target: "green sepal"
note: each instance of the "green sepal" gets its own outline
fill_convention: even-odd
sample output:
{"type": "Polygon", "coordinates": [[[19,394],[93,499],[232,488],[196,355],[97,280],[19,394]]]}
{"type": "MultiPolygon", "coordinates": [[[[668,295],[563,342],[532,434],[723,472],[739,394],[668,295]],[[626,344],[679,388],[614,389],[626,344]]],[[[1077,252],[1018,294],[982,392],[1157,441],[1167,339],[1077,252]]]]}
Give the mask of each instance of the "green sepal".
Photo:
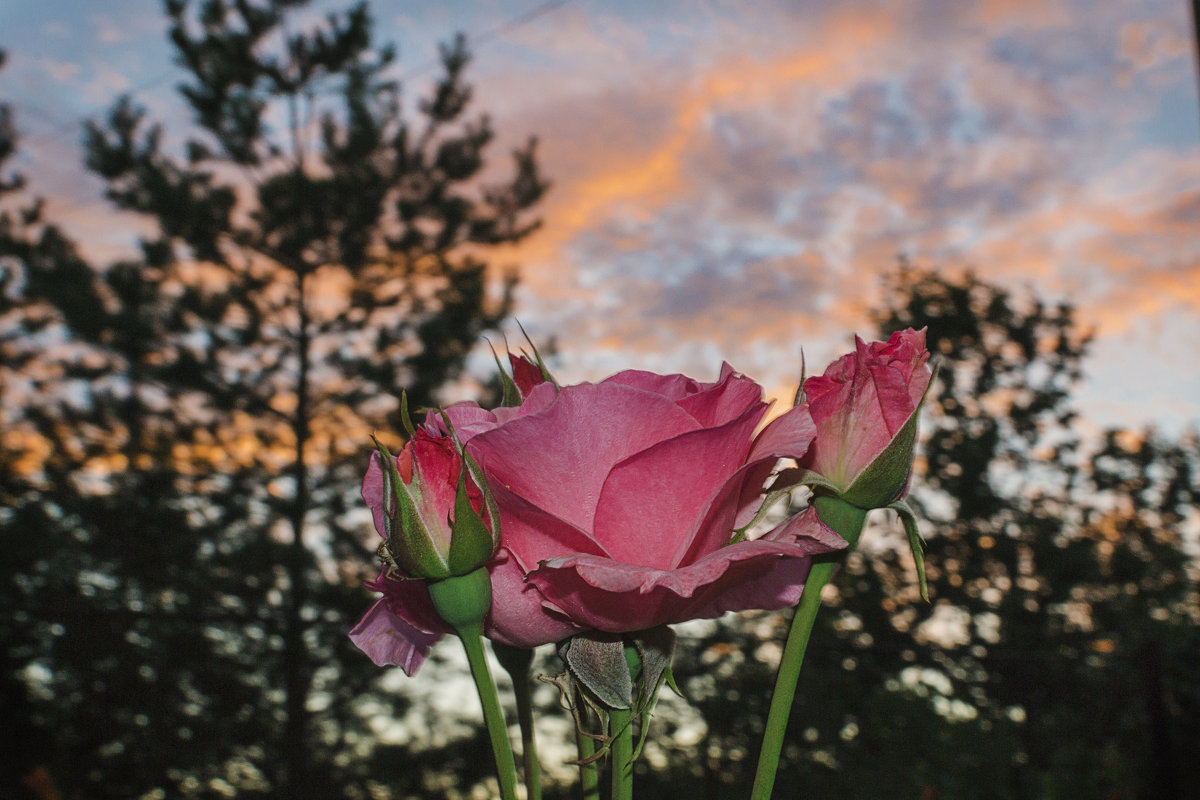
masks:
{"type": "Polygon", "coordinates": [[[885,448],[867,468],[863,470],[841,497],[848,502],[863,508],[871,509],[885,507],[902,493],[909,479],[917,430],[918,406],[885,448]]]}
{"type": "Polygon", "coordinates": [[[628,709],[632,707],[633,682],[625,654],[625,646],[621,635],[595,631],[591,631],[568,638],[559,646],[559,655],[566,664],[571,675],[587,692],[605,708],[628,709]]]}
{"type": "MultiPolygon", "coordinates": [[[[389,543],[392,539],[394,527],[394,522],[392,516],[392,510],[395,505],[395,494],[391,472],[396,471],[394,461],[386,447],[372,434],[372,439],[375,443],[380,460],[383,480],[382,516],[384,527],[384,540],[382,545],[391,558],[392,562],[396,563],[391,554],[389,543]]],[[[397,472],[395,477],[399,477],[397,472]]]]}
{"type": "Polygon", "coordinates": [[[677,697],[684,698],[684,695],[682,691],[678,686],[671,667],[668,665],[664,674],[666,684],[677,697]]]}
{"type": "Polygon", "coordinates": [[[415,427],[409,411],[406,391],[402,390],[400,401],[400,417],[401,423],[410,439],[415,435],[415,427]]]}
{"type": "MultiPolygon", "coordinates": [[[[601,719],[607,720],[609,712],[622,711],[631,712],[629,725],[636,717],[641,717],[641,734],[634,753],[635,759],[640,753],[649,729],[647,719],[655,706],[662,686],[667,683],[678,695],[679,691],[670,669],[675,646],[675,634],[667,625],[623,635],[592,631],[571,637],[560,644],[558,652],[567,667],[567,673],[553,681],[568,699],[571,695],[571,683],[579,689],[581,697],[601,719]]],[[[581,728],[578,710],[573,705],[579,735],[590,735],[581,728]]],[[[611,742],[606,740],[596,757],[607,752],[611,742]]]]}
{"type": "Polygon", "coordinates": [[[798,485],[808,486],[815,494],[825,494],[839,496],[841,495],[841,490],[839,486],[827,478],[823,475],[812,470],[804,470],[803,474],[798,483],[798,485]]]}
{"type": "Polygon", "coordinates": [[[413,484],[405,484],[388,449],[373,436],[384,468],[384,518],[392,517],[390,524],[385,524],[387,550],[397,565],[411,577],[425,579],[437,579],[449,577],[451,573],[449,565],[437,546],[435,537],[418,510],[420,495],[419,480],[414,463],[413,484]]]}
{"type": "Polygon", "coordinates": [[[428,582],[427,586],[432,603],[439,616],[456,630],[479,625],[485,617],[491,605],[491,585],[490,576],[485,568],[481,567],[466,574],[428,582]]]}
{"type": "Polygon", "coordinates": [[[501,407],[515,407],[520,405],[522,401],[519,389],[512,378],[504,368],[494,347],[489,340],[488,343],[494,358],[500,378],[502,390],[502,394],[501,407]]]}
{"type": "Polygon", "coordinates": [[[466,485],[467,468],[465,464],[460,471],[455,502],[448,565],[452,575],[462,575],[484,565],[491,557],[495,550],[492,534],[471,504],[466,485]]]}
{"type": "Polygon", "coordinates": [[[908,504],[903,501],[898,501],[887,506],[897,513],[904,526],[914,561],[919,583],[920,594],[925,603],[930,603],[924,563],[924,553],[925,543],[919,532],[917,519],[915,513],[908,504]]]}
{"type": "Polygon", "coordinates": [[[499,545],[500,537],[500,518],[497,504],[481,467],[475,459],[466,451],[465,447],[458,438],[455,430],[447,414],[442,410],[441,415],[450,435],[455,448],[463,462],[464,468],[468,473],[481,493],[490,524],[491,551],[489,557],[499,545]]]}
{"type": "Polygon", "coordinates": [[[732,536],[725,546],[735,544],[746,540],[747,531],[763,519],[768,512],[780,499],[790,496],[792,487],[790,486],[786,489],[768,492],[762,504],[752,519],[744,526],[734,529],[732,536]]]}
{"type": "MultiPolygon", "coordinates": [[[[631,675],[638,680],[639,694],[635,704],[635,715],[641,717],[639,739],[634,749],[633,761],[639,757],[649,732],[649,719],[657,702],[661,688],[670,675],[670,665],[677,640],[673,631],[665,625],[629,636],[637,657],[640,663],[636,672],[631,668],[631,675]]],[[[630,658],[630,649],[627,644],[625,657],[630,658]]]]}
{"type": "Polygon", "coordinates": [[[793,403],[793,407],[807,403],[806,393],[804,389],[804,385],[806,380],[806,363],[803,348],[801,348],[801,374],[798,386],[794,394],[793,403]]]}
{"type": "Polygon", "coordinates": [[[848,549],[830,554],[839,560],[855,548],[861,536],[868,510],[854,505],[835,495],[817,494],[811,501],[821,522],[834,531],[848,543],[848,549]]]}

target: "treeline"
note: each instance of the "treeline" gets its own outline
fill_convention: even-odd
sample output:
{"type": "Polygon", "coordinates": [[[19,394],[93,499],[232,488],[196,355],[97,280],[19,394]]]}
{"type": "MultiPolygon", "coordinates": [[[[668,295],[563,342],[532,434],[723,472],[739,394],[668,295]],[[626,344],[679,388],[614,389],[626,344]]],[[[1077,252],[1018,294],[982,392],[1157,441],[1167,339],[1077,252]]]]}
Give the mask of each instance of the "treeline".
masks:
{"type": "MultiPolygon", "coordinates": [[[[164,3],[191,125],[154,122],[131,97],[117,98],[106,118],[84,126],[85,166],[105,183],[113,208],[143,216],[147,223],[136,257],[96,265],[44,215],[34,192],[3,166],[4,213],[0,218],[0,392],[4,411],[0,487],[0,639],[4,644],[4,784],[13,788],[40,766],[67,797],[271,796],[303,799],[365,794],[370,784],[411,784],[415,755],[381,751],[371,725],[379,710],[400,715],[411,700],[381,687],[382,676],[345,636],[368,599],[361,585],[374,560],[358,491],[370,432],[398,431],[401,387],[415,408],[434,404],[437,388],[460,377],[467,353],[509,314],[514,276],[487,267],[497,247],[519,241],[538,226],[532,210],[548,186],[538,171],[533,138],[481,178],[494,129],[473,107],[467,43],[460,37],[441,47],[441,73],[408,110],[389,74],[395,51],[375,43],[365,3],[314,27],[295,20],[305,2],[169,1],[164,3]]],[[[12,110],[0,117],[0,158],[9,160],[19,143],[12,110]]]]}
{"type": "MultiPolygon", "coordinates": [[[[6,166],[20,141],[11,108],[0,108],[0,633],[2,653],[0,797],[121,798],[464,796],[490,775],[482,729],[429,724],[429,697],[399,687],[351,646],[345,634],[369,602],[360,581],[373,573],[372,534],[357,494],[370,431],[401,431],[396,394],[404,387],[414,407],[434,403],[439,388],[461,376],[466,353],[510,314],[513,276],[487,268],[497,249],[534,231],[533,210],[548,186],[538,171],[533,140],[515,153],[508,177],[492,185],[480,181],[493,129],[472,108],[464,40],[442,48],[442,73],[409,117],[386,73],[394,53],[373,43],[365,5],[300,34],[285,26],[299,2],[165,4],[193,125],[178,129],[152,122],[130,97],[85,128],[86,161],[116,208],[144,215],[152,224],[136,258],[95,265],[44,214],[35,192],[6,166]],[[436,746],[399,746],[379,720],[400,720],[436,746]]],[[[911,564],[884,514],[841,574],[813,637],[777,785],[788,796],[832,798],[1184,798],[1200,795],[1200,613],[1195,534],[1200,445],[1137,430],[1082,437],[1071,402],[1090,339],[1073,309],[1011,294],[974,276],[900,264],[875,319],[881,333],[924,325],[941,368],[928,407],[913,497],[925,521],[931,605],[919,600],[911,564]]],[[[640,796],[746,797],[785,617],[765,615],[699,626],[682,639],[675,669],[686,703],[665,703],[637,780],[640,796]]],[[[568,784],[548,787],[547,798],[572,796],[568,784]]]]}
{"type": "MultiPolygon", "coordinates": [[[[887,304],[874,315],[881,333],[905,326],[928,327],[929,347],[942,364],[927,409],[912,498],[924,520],[930,605],[919,598],[912,563],[896,527],[884,515],[836,580],[837,595],[817,620],[790,728],[791,746],[776,786],[794,787],[794,797],[849,798],[897,797],[1016,800],[1186,798],[1200,793],[1200,689],[1193,667],[1200,652],[1200,565],[1197,561],[1196,508],[1200,493],[1200,444],[1192,433],[1174,441],[1149,431],[1109,430],[1098,438],[1081,436],[1071,401],[1090,337],[1072,309],[1013,294],[972,276],[901,264],[889,277],[887,304]]],[[[782,636],[782,620],[766,618],[753,631],[724,624],[689,644],[690,665],[678,667],[683,689],[709,726],[699,758],[669,760],[688,767],[664,774],[662,786],[690,786],[696,797],[745,797],[776,652],[761,646],[763,628],[782,636]],[[722,677],[715,685],[705,676],[716,670],[722,677]]]]}

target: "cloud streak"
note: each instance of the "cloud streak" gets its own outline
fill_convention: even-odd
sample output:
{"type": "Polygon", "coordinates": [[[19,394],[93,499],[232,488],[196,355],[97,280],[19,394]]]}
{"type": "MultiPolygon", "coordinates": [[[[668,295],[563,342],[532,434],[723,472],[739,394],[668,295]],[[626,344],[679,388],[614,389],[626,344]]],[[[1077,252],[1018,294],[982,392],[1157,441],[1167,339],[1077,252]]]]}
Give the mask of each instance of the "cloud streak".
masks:
{"type": "MultiPolygon", "coordinates": [[[[768,381],[792,365],[788,337],[813,336],[822,347],[833,330],[864,326],[864,309],[877,299],[877,277],[903,254],[927,263],[974,268],[988,279],[1080,304],[1082,318],[1104,338],[1132,335],[1131,319],[1160,317],[1184,331],[1197,310],[1199,148],[1161,141],[1162,95],[1190,88],[1192,66],[1176,10],[1164,3],[1100,9],[1082,4],[989,4],[945,14],[946,4],[928,2],[826,13],[814,6],[793,20],[731,15],[692,69],[677,68],[635,83],[601,81],[585,91],[549,90],[545,108],[525,108],[520,118],[547,140],[547,167],[557,184],[546,210],[547,233],[521,253],[526,281],[523,309],[560,334],[569,356],[608,366],[622,357],[695,369],[710,351],[744,352],[768,381]],[[721,51],[721,41],[740,42],[762,35],[762,48],[721,51]]],[[[572,26],[572,42],[588,53],[587,27],[572,26]]],[[[1176,110],[1195,125],[1195,105],[1176,110]]],[[[648,42],[656,39],[653,19],[645,27],[648,42]]]]}
{"type": "MultiPolygon", "coordinates": [[[[565,379],[594,378],[629,364],[712,376],[723,358],[771,385],[791,386],[800,343],[814,363],[844,350],[849,329],[868,330],[866,310],[880,300],[880,277],[902,254],[922,263],[972,268],[987,279],[1078,304],[1082,321],[1097,328],[1101,353],[1141,351],[1167,371],[1195,361],[1200,296],[1200,141],[1187,8],[1173,0],[1101,5],[1080,0],[978,2],[714,3],[610,4],[568,3],[513,27],[505,23],[529,9],[512,2],[450,5],[379,20],[381,39],[400,38],[405,64],[422,64],[454,30],[503,32],[481,45],[471,73],[482,109],[490,111],[500,134],[496,156],[532,132],[540,136],[543,168],[554,182],[539,234],[501,256],[522,268],[519,315],[533,334],[559,340],[565,379]]],[[[149,67],[116,57],[100,35],[85,49],[57,27],[45,58],[84,66],[77,75],[60,72],[79,97],[141,83],[149,67]]],[[[1200,399],[1145,405],[1133,396],[1111,396],[1096,407],[1106,423],[1169,417],[1182,423],[1200,421],[1200,399]]],[[[136,49],[149,34],[108,9],[105,29],[136,31],[122,47],[136,49]]],[[[1090,366],[1095,384],[1117,385],[1122,364],[1096,359],[1090,366]]],[[[1193,398],[1200,398],[1199,377],[1183,384],[1193,398]]],[[[418,94],[427,76],[421,74],[406,90],[418,94]]]]}

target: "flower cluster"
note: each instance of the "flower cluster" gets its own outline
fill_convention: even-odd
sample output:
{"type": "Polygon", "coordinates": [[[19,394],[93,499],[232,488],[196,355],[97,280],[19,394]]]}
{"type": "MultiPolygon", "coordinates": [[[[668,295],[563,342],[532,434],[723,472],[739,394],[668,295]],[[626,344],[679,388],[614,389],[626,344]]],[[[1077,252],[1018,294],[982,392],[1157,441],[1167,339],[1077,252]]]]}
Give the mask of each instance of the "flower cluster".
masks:
{"type": "Polygon", "coordinates": [[[580,633],[625,634],[746,609],[779,609],[796,604],[815,559],[847,547],[846,533],[830,527],[813,505],[797,510],[762,534],[746,535],[768,497],[804,483],[815,493],[864,509],[892,506],[902,500],[909,479],[917,411],[931,380],[924,331],[905,330],[885,342],[864,343],[803,384],[799,404],[769,421],[761,387],[726,364],[715,382],[629,370],[597,382],[559,387],[538,360],[510,355],[513,377],[505,377],[507,405],[490,410],[465,402],[428,416],[396,457],[381,447],[372,456],[362,489],[391,562],[368,588],[383,594],[350,635],[374,663],[396,665],[415,675],[432,643],[453,629],[430,596],[436,581],[486,569],[491,600],[483,604],[482,633],[494,642],[522,648],[563,641],[580,633]],[[779,470],[790,459],[800,468],[779,470]]]}

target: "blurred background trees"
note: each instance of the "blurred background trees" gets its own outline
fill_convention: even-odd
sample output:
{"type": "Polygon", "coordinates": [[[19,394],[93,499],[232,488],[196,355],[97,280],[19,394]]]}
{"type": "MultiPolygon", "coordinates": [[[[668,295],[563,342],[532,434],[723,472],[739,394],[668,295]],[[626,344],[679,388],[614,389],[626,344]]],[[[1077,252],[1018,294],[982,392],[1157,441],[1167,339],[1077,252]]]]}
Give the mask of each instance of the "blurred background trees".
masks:
{"type": "MultiPolygon", "coordinates": [[[[1194,436],[1171,442],[1150,431],[1112,431],[1082,436],[1070,404],[1089,337],[1070,307],[1013,295],[976,277],[901,264],[887,279],[886,304],[875,313],[881,337],[903,326],[927,327],[929,347],[942,365],[926,411],[913,498],[923,522],[931,604],[920,600],[911,558],[896,526],[882,513],[828,593],[807,656],[779,782],[798,796],[964,798],[1185,798],[1200,791],[1197,683],[1188,673],[1197,656],[1200,616],[1195,533],[1200,449],[1194,436]]],[[[752,779],[756,747],[778,650],[762,644],[762,634],[784,637],[784,620],[766,614],[749,625],[722,621],[693,640],[675,672],[709,728],[699,762],[674,755],[663,786],[693,783],[697,797],[743,797],[752,779]]]]}
{"type": "MultiPolygon", "coordinates": [[[[385,74],[394,52],[374,44],[365,4],[299,29],[294,18],[305,2],[166,2],[192,128],[179,130],[150,121],[130,97],[116,101],[107,119],[85,126],[87,166],[107,182],[111,202],[148,220],[140,257],[101,267],[87,264],[61,234],[40,222],[37,202],[3,217],[4,377],[4,637],[8,669],[34,696],[29,722],[53,737],[54,750],[43,755],[64,787],[89,797],[204,796],[225,791],[294,798],[335,796],[405,770],[403,760],[367,771],[374,738],[362,709],[382,675],[347,642],[346,628],[365,607],[360,579],[371,572],[371,538],[356,497],[369,433],[398,430],[398,391],[404,387],[414,407],[433,404],[438,388],[459,376],[468,352],[509,313],[513,275],[488,278],[489,251],[527,236],[537,225],[530,212],[545,190],[531,141],[513,154],[512,169],[482,172],[493,133],[487,118],[471,110],[467,45],[461,37],[441,49],[442,74],[428,95],[408,103],[385,74]]],[[[16,136],[5,113],[3,156],[11,152],[16,136]]]]}
{"type": "MultiPolygon", "coordinates": [[[[90,264],[5,164],[19,143],[11,111],[0,107],[0,633],[3,642],[1,795],[44,773],[70,798],[463,796],[491,773],[481,732],[444,723],[352,648],[344,634],[366,607],[372,533],[356,499],[367,433],[398,431],[396,392],[404,386],[415,406],[435,402],[439,388],[460,377],[467,352],[509,314],[512,276],[496,277],[484,264],[535,228],[532,211],[545,189],[530,140],[500,177],[483,159],[493,133],[486,118],[472,115],[465,41],[442,48],[442,73],[427,96],[408,100],[386,77],[392,51],[374,46],[364,5],[312,27],[293,24],[300,2],[166,3],[193,128],[156,124],[128,97],[85,130],[88,167],[106,181],[113,204],[143,218],[141,256],[105,266],[90,264]],[[424,752],[388,743],[381,720],[395,720],[432,745],[424,752]]],[[[880,333],[924,325],[942,370],[926,411],[914,498],[926,523],[931,604],[923,604],[897,530],[882,513],[830,591],[809,651],[778,786],[795,795],[829,798],[1182,798],[1200,795],[1200,703],[1196,534],[1199,444],[1146,431],[1085,431],[1070,404],[1088,346],[1087,330],[1070,308],[1011,293],[971,275],[900,264],[874,317],[880,333]]],[[[687,700],[664,702],[639,773],[639,796],[743,798],[749,787],[786,615],[759,614],[693,625],[681,639],[676,673],[687,700]]],[[[543,714],[561,716],[549,691],[543,714]]]]}

